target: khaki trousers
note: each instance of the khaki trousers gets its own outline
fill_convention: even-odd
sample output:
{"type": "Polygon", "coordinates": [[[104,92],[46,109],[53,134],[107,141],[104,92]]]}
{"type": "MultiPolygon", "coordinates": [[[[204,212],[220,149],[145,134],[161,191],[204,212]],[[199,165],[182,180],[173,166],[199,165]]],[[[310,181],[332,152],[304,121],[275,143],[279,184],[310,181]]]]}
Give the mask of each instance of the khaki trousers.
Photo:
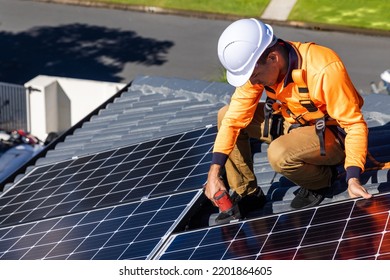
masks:
{"type": "MultiPolygon", "coordinates": [[[[236,144],[227,161],[225,167],[227,179],[230,187],[239,194],[243,196],[247,195],[253,192],[258,185],[256,177],[253,170],[253,159],[249,141],[249,138],[254,138],[270,144],[267,151],[270,166],[277,172],[281,174],[299,186],[314,190],[330,186],[332,174],[330,166],[341,164],[345,158],[345,153],[338,140],[331,131],[327,128],[325,132],[325,142],[326,156],[321,156],[319,140],[314,126],[308,126],[296,128],[287,133],[289,124],[285,121],[285,134],[272,141],[271,137],[263,138],[264,112],[264,103],[260,102],[254,115],[252,122],[244,129],[242,129],[237,139],[236,144]]],[[[228,105],[219,110],[218,115],[218,128],[228,108],[228,105]]]]}

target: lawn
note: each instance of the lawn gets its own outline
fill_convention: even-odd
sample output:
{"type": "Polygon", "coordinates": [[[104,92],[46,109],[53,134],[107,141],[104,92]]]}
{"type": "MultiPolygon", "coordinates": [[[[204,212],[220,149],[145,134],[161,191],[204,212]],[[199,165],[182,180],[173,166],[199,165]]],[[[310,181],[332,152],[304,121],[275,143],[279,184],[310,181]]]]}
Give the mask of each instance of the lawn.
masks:
{"type": "MultiPolygon", "coordinates": [[[[127,0],[93,0],[96,2],[101,2],[121,4],[125,4],[143,6],[150,6],[182,10],[214,13],[221,14],[236,15],[246,17],[259,17],[264,11],[270,1],[270,0],[197,0],[127,0]]],[[[85,0],[85,2],[92,2],[89,0],[85,0]]]]}
{"type": "MultiPolygon", "coordinates": [[[[337,25],[373,29],[386,30],[390,30],[390,0],[343,0],[339,1],[329,0],[298,0],[291,12],[288,20],[296,21],[337,25]]],[[[256,17],[260,18],[270,0],[182,0],[85,0],[85,2],[102,2],[114,4],[119,4],[143,6],[150,6],[182,10],[242,16],[243,17],[256,17]]]]}
{"type": "Polygon", "coordinates": [[[289,20],[309,22],[331,24],[355,27],[371,29],[390,30],[390,1],[386,0],[344,0],[340,1],[328,0],[298,0],[289,16],[289,20]]]}

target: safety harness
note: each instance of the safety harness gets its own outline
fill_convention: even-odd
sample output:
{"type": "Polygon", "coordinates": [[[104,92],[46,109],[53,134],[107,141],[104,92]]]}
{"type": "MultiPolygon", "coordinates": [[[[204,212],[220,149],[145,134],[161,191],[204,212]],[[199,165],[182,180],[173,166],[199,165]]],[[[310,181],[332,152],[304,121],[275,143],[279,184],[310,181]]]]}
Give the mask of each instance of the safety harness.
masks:
{"type": "MultiPolygon", "coordinates": [[[[270,93],[276,93],[270,88],[266,88],[267,92],[267,96],[264,108],[264,127],[263,136],[267,138],[270,133],[273,139],[275,139],[283,134],[283,125],[284,119],[281,114],[281,110],[284,109],[295,122],[291,126],[290,130],[297,127],[304,126],[313,125],[313,120],[315,127],[316,133],[319,139],[321,156],[325,156],[325,128],[329,127],[332,132],[336,135],[342,145],[345,134],[340,137],[341,131],[336,121],[330,118],[328,114],[324,114],[314,103],[310,98],[309,91],[306,81],[306,70],[301,68],[301,62],[298,63],[299,68],[292,70],[291,74],[293,82],[298,86],[299,102],[307,111],[297,116],[292,113],[286,105],[277,102],[276,95],[273,98],[270,93]],[[272,118],[272,127],[269,123],[272,118]],[[312,121],[307,121],[304,117],[305,117],[312,121]]],[[[364,170],[377,170],[390,169],[390,162],[378,162],[368,151],[367,158],[375,165],[364,170]]],[[[302,51],[305,55],[305,59],[309,48],[312,43],[306,44],[306,50],[302,51]]]]}
{"type": "MultiPolygon", "coordinates": [[[[264,130],[263,135],[267,138],[270,132],[274,139],[283,133],[283,126],[281,123],[281,119],[277,120],[273,117],[273,125],[274,129],[270,131],[269,120],[276,114],[280,112],[281,107],[285,107],[285,110],[296,123],[292,124],[292,128],[303,126],[312,125],[312,122],[305,120],[304,116],[309,119],[314,121],[315,129],[319,139],[321,156],[326,156],[325,147],[325,131],[326,125],[337,125],[336,121],[330,119],[328,115],[323,113],[313,102],[310,98],[309,91],[306,81],[306,71],[301,68],[298,69],[293,69],[291,73],[293,81],[297,85],[299,94],[299,102],[307,111],[297,116],[293,114],[287,106],[283,104],[277,103],[275,99],[271,98],[267,91],[267,97],[264,109],[264,130]]],[[[306,50],[302,51],[306,58],[309,47],[313,43],[309,43],[306,45],[306,50]]],[[[300,62],[298,66],[302,66],[300,62]]]]}

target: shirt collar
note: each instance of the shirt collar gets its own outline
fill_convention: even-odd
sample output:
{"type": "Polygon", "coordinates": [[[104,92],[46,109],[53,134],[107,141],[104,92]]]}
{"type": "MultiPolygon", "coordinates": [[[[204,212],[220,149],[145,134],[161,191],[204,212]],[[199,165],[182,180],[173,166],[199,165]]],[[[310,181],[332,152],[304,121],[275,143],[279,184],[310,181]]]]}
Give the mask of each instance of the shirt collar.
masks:
{"type": "Polygon", "coordinates": [[[288,52],[289,61],[288,64],[288,68],[286,76],[284,80],[284,87],[286,87],[289,83],[293,82],[292,75],[292,70],[297,69],[300,67],[299,62],[299,58],[296,49],[289,43],[285,41],[282,42],[286,43],[284,45],[288,52]]]}

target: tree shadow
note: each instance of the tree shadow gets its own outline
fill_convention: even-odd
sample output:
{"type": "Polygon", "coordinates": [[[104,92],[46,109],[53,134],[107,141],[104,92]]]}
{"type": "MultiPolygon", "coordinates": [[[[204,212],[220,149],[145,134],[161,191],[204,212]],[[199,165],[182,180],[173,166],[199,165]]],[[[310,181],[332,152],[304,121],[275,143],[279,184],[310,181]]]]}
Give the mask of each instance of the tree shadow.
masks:
{"type": "Polygon", "coordinates": [[[47,75],[115,82],[121,82],[122,78],[118,76],[126,63],[132,63],[143,64],[147,66],[156,65],[162,65],[167,61],[166,56],[170,48],[175,44],[171,41],[161,41],[151,38],[142,37],[131,31],[81,24],[71,24],[54,27],[36,27],[24,32],[17,33],[5,32],[0,32],[0,81],[10,83],[23,84],[38,75],[47,75]]]}

